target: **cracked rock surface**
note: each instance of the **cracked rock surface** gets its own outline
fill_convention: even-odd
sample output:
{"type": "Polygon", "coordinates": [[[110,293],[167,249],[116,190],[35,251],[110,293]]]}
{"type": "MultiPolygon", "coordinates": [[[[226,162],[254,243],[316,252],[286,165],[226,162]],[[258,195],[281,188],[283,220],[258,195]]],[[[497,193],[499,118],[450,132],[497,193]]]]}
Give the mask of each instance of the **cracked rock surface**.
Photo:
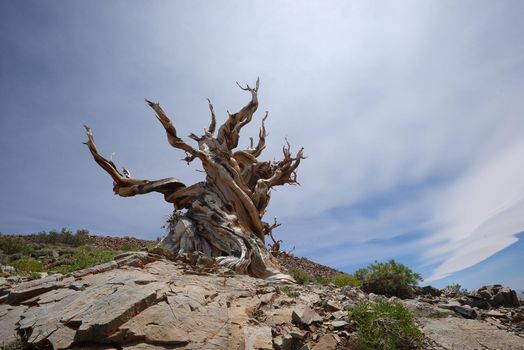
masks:
{"type": "MultiPolygon", "coordinates": [[[[348,311],[359,301],[374,301],[385,297],[363,293],[359,288],[311,285],[298,285],[282,286],[267,281],[233,273],[228,269],[208,264],[196,265],[189,263],[189,259],[169,260],[160,255],[144,252],[134,252],[121,255],[111,262],[76,272],[67,276],[53,275],[37,280],[0,287],[0,344],[7,344],[17,339],[20,334],[39,349],[123,349],[128,350],[151,349],[274,349],[281,350],[316,349],[320,350],[359,349],[355,325],[348,317],[348,311]]],[[[519,309],[486,311],[484,319],[467,320],[452,310],[439,308],[440,299],[401,301],[414,312],[427,338],[424,349],[524,349],[524,339],[490,324],[486,320],[510,317],[516,320],[519,309]],[[442,318],[430,317],[438,310],[442,318]]]]}

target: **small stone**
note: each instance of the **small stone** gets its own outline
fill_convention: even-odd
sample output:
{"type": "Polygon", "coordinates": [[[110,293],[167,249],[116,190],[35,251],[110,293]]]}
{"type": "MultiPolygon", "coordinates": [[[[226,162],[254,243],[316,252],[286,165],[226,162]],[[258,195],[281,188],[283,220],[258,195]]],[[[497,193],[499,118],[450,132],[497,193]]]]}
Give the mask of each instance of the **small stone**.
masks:
{"type": "Polygon", "coordinates": [[[261,294],[259,296],[261,303],[262,304],[271,304],[274,299],[276,298],[276,293],[272,292],[269,293],[261,294]]]}
{"type": "Polygon", "coordinates": [[[295,340],[292,336],[291,334],[288,334],[283,337],[283,339],[281,349],[282,350],[293,350],[295,347],[295,340]]]}
{"type": "Polygon", "coordinates": [[[298,324],[309,325],[314,322],[320,322],[322,321],[322,317],[317,313],[313,310],[307,306],[302,306],[304,307],[297,307],[293,309],[292,316],[293,321],[298,324]]]}
{"type": "Polygon", "coordinates": [[[492,296],[487,290],[478,290],[476,294],[476,295],[484,300],[489,300],[493,297],[492,296]]]}
{"type": "Polygon", "coordinates": [[[520,313],[513,313],[512,320],[513,318],[513,322],[519,323],[523,321],[524,321],[524,314],[520,313]]]}
{"type": "Polygon", "coordinates": [[[456,305],[453,307],[453,311],[454,311],[459,314],[465,318],[471,319],[475,319],[477,316],[477,314],[475,310],[469,307],[456,305]]]}
{"type": "Polygon", "coordinates": [[[386,300],[386,297],[382,295],[378,295],[373,293],[370,293],[368,296],[369,300],[370,300],[374,302],[382,301],[386,300]]]}
{"type": "Polygon", "coordinates": [[[338,344],[337,340],[335,338],[332,334],[326,334],[322,336],[321,336],[319,340],[314,346],[312,350],[335,350],[338,344]]]}
{"type": "Polygon", "coordinates": [[[276,350],[282,350],[283,342],[283,338],[282,336],[278,336],[273,338],[273,345],[276,350]]]}
{"type": "Polygon", "coordinates": [[[301,341],[305,338],[306,334],[306,332],[302,331],[296,327],[293,327],[289,334],[295,339],[301,341]]]}
{"type": "Polygon", "coordinates": [[[10,276],[8,277],[7,278],[7,282],[10,283],[18,283],[22,281],[20,280],[22,280],[20,276],[10,276]]]}
{"type": "Polygon", "coordinates": [[[271,328],[266,326],[244,326],[243,329],[245,337],[245,341],[248,349],[250,348],[254,349],[263,350],[272,350],[272,339],[271,328]]]}
{"type": "Polygon", "coordinates": [[[491,310],[486,313],[487,316],[498,318],[503,318],[507,316],[503,313],[499,311],[495,310],[491,310]]]}
{"type": "Polygon", "coordinates": [[[0,264],[0,272],[7,274],[12,274],[16,273],[16,269],[12,266],[8,265],[4,265],[0,264]]]}
{"type": "Polygon", "coordinates": [[[327,311],[332,312],[338,311],[342,308],[341,307],[339,304],[332,300],[328,300],[326,304],[325,302],[325,308],[327,311]]]}
{"type": "Polygon", "coordinates": [[[341,336],[346,337],[350,337],[351,335],[351,333],[347,331],[343,330],[345,331],[341,331],[340,334],[341,336]]]}
{"type": "Polygon", "coordinates": [[[341,329],[346,327],[350,324],[348,322],[344,321],[332,321],[331,324],[335,329],[341,329]]]}
{"type": "Polygon", "coordinates": [[[348,311],[352,310],[355,306],[355,304],[353,303],[349,303],[345,305],[344,308],[347,312],[348,311]]]}
{"type": "Polygon", "coordinates": [[[347,312],[343,311],[338,311],[334,312],[330,315],[335,319],[340,319],[345,317],[346,315],[347,317],[347,312]]]}

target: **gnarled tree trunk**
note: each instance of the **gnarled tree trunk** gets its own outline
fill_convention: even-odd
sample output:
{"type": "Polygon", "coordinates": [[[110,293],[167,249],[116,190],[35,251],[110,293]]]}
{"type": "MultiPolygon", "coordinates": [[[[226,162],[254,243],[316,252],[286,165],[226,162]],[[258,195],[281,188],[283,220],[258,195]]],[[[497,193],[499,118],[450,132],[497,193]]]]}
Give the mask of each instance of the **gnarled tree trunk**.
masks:
{"type": "Polygon", "coordinates": [[[267,117],[267,111],[262,121],[257,145],[253,146],[253,138],[248,149],[236,150],[241,129],[250,122],[258,106],[257,94],[259,87],[259,79],[254,87],[240,87],[251,94],[251,101],[237,113],[229,115],[224,124],[216,131],[216,117],[210,101],[211,123],[202,136],[188,135],[198,143],[198,148],[194,148],[186,143],[179,137],[173,124],[159,104],[146,100],[155,112],[158,119],[166,130],[168,141],[173,147],[183,150],[186,154],[185,160],[189,163],[196,159],[200,160],[207,175],[205,181],[188,186],[174,178],[150,181],[131,178],[129,171],[124,168],[123,174],[119,172],[114,163],[100,155],[94,142],[93,135],[89,127],[85,126],[88,138],[87,144],[96,162],[114,179],[114,193],[124,197],[153,192],[161,192],[167,202],[173,203],[175,211],[170,221],[170,231],[161,243],[175,253],[188,253],[198,251],[215,258],[218,262],[239,272],[262,278],[278,279],[287,277],[280,273],[278,263],[265,246],[265,238],[277,224],[270,225],[261,221],[270,199],[270,192],[273,187],[286,184],[296,184],[296,170],[304,156],[301,148],[293,158],[289,143],[283,148],[283,159],[279,161],[261,161],[257,159],[265,148],[266,129],[264,123],[267,117]]]}

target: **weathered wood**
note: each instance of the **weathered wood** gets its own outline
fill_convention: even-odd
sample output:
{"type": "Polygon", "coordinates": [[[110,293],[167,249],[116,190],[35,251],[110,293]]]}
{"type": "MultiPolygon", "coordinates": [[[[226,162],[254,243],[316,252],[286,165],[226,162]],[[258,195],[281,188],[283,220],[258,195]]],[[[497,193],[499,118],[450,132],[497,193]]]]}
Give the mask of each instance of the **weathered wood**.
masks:
{"type": "MultiPolygon", "coordinates": [[[[161,243],[176,253],[190,253],[197,250],[209,256],[216,258],[219,263],[240,272],[263,278],[285,278],[279,271],[279,265],[265,246],[265,238],[277,226],[264,223],[262,219],[270,199],[270,192],[273,187],[288,184],[296,184],[296,170],[304,156],[301,148],[293,158],[289,142],[283,148],[283,159],[279,161],[261,161],[257,160],[266,146],[266,133],[265,121],[268,114],[263,117],[259,133],[258,143],[254,147],[253,140],[247,149],[235,150],[238,146],[241,128],[251,122],[258,107],[259,79],[254,87],[240,87],[251,94],[250,102],[238,112],[233,114],[228,113],[228,118],[219,128],[215,137],[216,123],[217,119],[211,103],[208,99],[211,118],[210,126],[200,137],[192,133],[189,137],[198,143],[198,148],[192,147],[180,138],[173,123],[158,103],[146,100],[165,129],[169,144],[186,153],[185,161],[189,163],[196,159],[200,160],[207,175],[205,181],[188,186],[173,178],[152,181],[133,179],[127,169],[122,175],[113,162],[101,156],[95,144],[91,130],[86,126],[88,140],[87,144],[96,162],[114,179],[114,193],[124,197],[153,192],[161,192],[167,201],[174,205],[175,211],[169,222],[169,234],[161,243]]],[[[271,235],[274,243],[273,250],[279,247],[279,241],[275,241],[271,235]]]]}

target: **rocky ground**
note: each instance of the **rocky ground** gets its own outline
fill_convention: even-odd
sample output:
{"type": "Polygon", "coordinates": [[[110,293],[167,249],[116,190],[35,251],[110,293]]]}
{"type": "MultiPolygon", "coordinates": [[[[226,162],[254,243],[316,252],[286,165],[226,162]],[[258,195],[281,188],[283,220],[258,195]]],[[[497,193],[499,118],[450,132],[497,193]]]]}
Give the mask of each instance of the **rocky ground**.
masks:
{"type": "Polygon", "coordinates": [[[279,255],[278,254],[277,258],[282,266],[287,269],[299,269],[306,272],[306,273],[311,276],[324,278],[328,278],[341,271],[339,271],[334,269],[314,262],[308,259],[300,257],[297,257],[291,254],[283,253],[279,255]]]}
{"type": "MultiPolygon", "coordinates": [[[[158,241],[138,239],[133,237],[126,236],[122,237],[118,237],[95,235],[89,236],[88,244],[98,249],[117,250],[126,250],[126,248],[130,246],[134,247],[138,250],[156,245],[158,241]]],[[[311,276],[328,278],[340,271],[314,262],[306,258],[298,257],[288,253],[284,253],[277,256],[277,258],[282,266],[288,269],[301,269],[311,276]]]]}
{"type": "MultiPolygon", "coordinates": [[[[385,297],[361,292],[359,288],[313,285],[275,285],[218,267],[210,259],[195,255],[172,261],[160,255],[146,252],[130,252],[116,257],[114,261],[65,275],[52,275],[42,279],[23,282],[5,279],[0,282],[0,344],[15,341],[20,334],[26,335],[29,344],[56,349],[263,349],[300,350],[359,349],[355,326],[347,314],[360,301],[377,301],[385,297]]],[[[426,335],[424,349],[524,349],[524,309],[516,304],[512,293],[501,286],[492,286],[480,290],[473,296],[441,295],[432,289],[420,290],[417,298],[402,301],[415,315],[418,323],[426,335]]]]}

